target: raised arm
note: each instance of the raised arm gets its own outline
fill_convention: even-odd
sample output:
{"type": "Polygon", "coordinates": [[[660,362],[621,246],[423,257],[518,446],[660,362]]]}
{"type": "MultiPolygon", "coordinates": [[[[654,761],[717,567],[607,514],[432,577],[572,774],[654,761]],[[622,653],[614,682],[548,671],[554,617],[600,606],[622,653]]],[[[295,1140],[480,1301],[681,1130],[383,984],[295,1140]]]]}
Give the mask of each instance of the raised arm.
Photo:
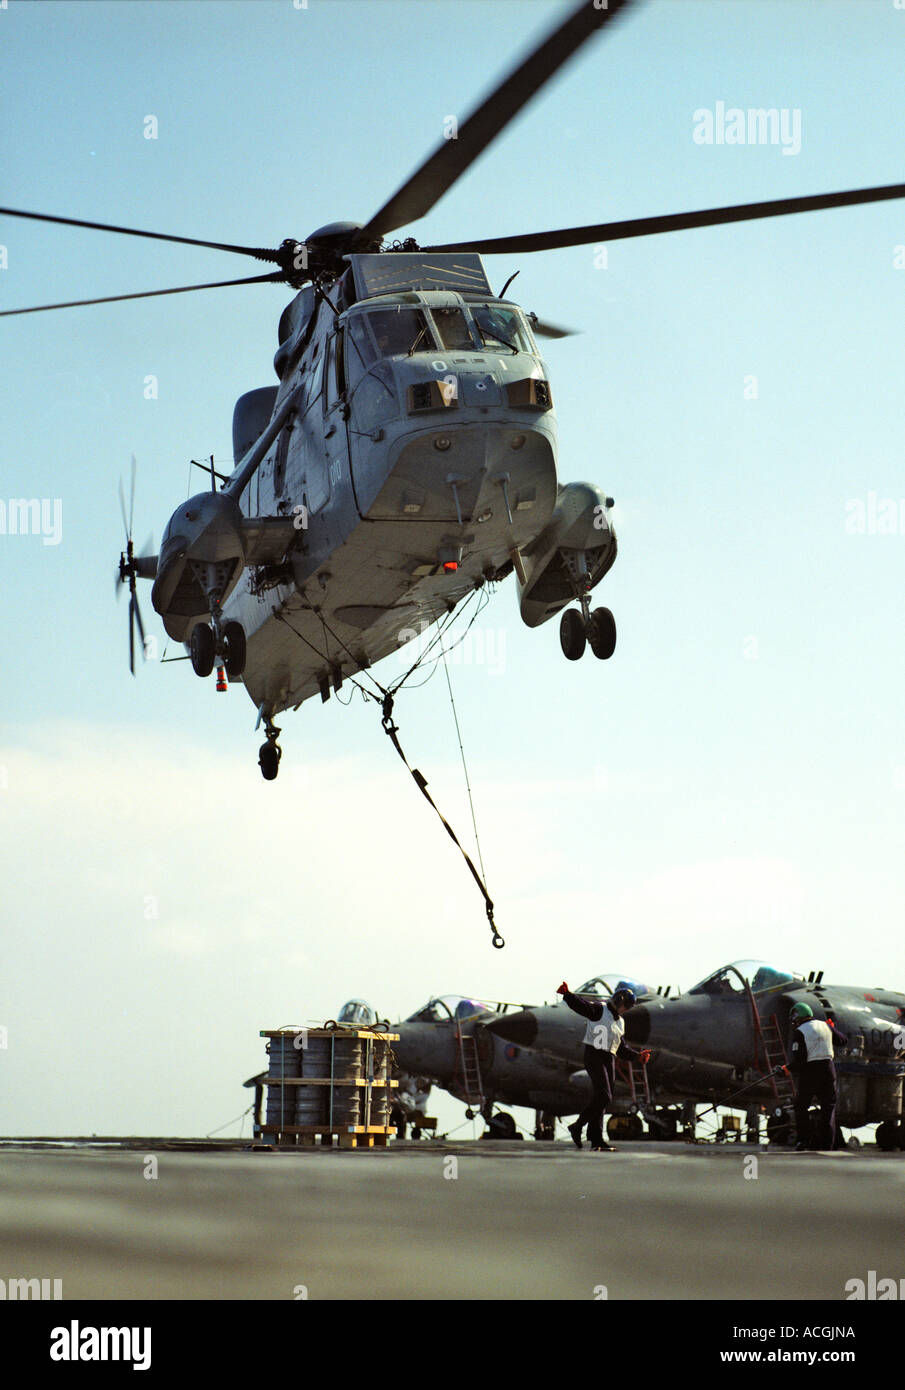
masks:
{"type": "Polygon", "coordinates": [[[564,1001],[571,1010],[590,1020],[595,1022],[600,1020],[603,1014],[603,1005],[598,1001],[590,1001],[570,992],[566,983],[564,981],[556,992],[562,995],[564,1001]]]}

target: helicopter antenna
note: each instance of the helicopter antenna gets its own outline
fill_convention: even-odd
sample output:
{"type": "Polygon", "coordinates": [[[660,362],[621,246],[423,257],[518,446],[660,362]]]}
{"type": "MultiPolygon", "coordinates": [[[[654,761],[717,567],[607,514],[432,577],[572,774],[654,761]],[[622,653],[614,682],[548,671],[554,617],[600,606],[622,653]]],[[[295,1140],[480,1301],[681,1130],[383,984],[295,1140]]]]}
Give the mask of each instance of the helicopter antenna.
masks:
{"type": "Polygon", "coordinates": [[[498,297],[498,298],[503,299],[510,285],[520,272],[518,269],[517,271],[513,273],[505,283],[498,297]]]}

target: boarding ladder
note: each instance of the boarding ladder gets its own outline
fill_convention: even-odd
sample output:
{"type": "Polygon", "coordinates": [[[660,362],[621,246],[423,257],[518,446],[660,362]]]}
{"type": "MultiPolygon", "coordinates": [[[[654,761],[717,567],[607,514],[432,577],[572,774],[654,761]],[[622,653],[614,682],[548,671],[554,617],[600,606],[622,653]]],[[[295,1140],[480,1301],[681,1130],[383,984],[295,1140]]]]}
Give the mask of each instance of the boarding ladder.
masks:
{"type": "Polygon", "coordinates": [[[484,1106],[483,1088],[475,1041],[473,1034],[463,1034],[461,1028],[457,1026],[456,1033],[458,1056],[455,1079],[460,1085],[463,1097],[469,1107],[480,1109],[484,1106]]]}
{"type": "Polygon", "coordinates": [[[764,1070],[769,1073],[778,1072],[768,1078],[778,1105],[784,1109],[790,1109],[795,1093],[788,1071],[777,1071],[779,1067],[787,1068],[787,1057],[781,1033],[774,1014],[763,1020],[760,1016],[750,986],[747,986],[755,1032],[755,1067],[760,1065],[760,1054],[762,1054],[764,1070]]]}
{"type": "Polygon", "coordinates": [[[651,1098],[646,1067],[630,1060],[622,1061],[617,1060],[616,1067],[617,1077],[622,1080],[629,1089],[632,1108],[638,1110],[644,1110],[650,1106],[651,1098]]]}

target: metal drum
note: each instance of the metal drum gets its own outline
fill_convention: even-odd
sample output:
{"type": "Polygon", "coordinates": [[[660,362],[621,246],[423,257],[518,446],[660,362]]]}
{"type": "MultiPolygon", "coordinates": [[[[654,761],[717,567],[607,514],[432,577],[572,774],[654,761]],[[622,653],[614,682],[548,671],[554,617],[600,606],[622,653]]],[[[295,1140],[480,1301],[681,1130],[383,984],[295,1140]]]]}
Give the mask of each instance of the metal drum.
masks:
{"type": "Polygon", "coordinates": [[[298,1077],[301,1073],[301,1051],[294,1046],[295,1034],[286,1034],[278,1037],[271,1038],[268,1046],[269,1058],[269,1077],[276,1077],[286,1076],[291,1077],[298,1077]]]}
{"type": "Polygon", "coordinates": [[[344,1037],[338,1034],[334,1046],[334,1065],[333,1074],[334,1078],[351,1079],[357,1079],[363,1076],[363,1043],[361,1039],[344,1037]]]}
{"type": "Polygon", "coordinates": [[[295,1116],[294,1123],[300,1126],[311,1126],[326,1125],[326,1107],[328,1099],[329,1088],[324,1086],[309,1086],[302,1085],[291,1088],[296,1092],[295,1116]]]}
{"type": "Polygon", "coordinates": [[[388,1123],[388,1109],[387,1088],[383,1085],[371,1087],[370,1125],[386,1127],[388,1123]]]}
{"type": "Polygon", "coordinates": [[[333,1125],[338,1127],[355,1126],[361,1124],[361,1093],[358,1087],[344,1086],[338,1086],[333,1089],[333,1125]]]}
{"type": "Polygon", "coordinates": [[[295,1124],[295,1095],[296,1087],[281,1087],[269,1086],[267,1092],[266,1123],[272,1125],[288,1126],[295,1124]]]}
{"type": "Polygon", "coordinates": [[[323,1038],[308,1036],[307,1045],[300,1053],[301,1063],[300,1075],[314,1077],[321,1079],[329,1079],[330,1075],[331,1052],[332,1040],[328,1038],[323,1038]]]}

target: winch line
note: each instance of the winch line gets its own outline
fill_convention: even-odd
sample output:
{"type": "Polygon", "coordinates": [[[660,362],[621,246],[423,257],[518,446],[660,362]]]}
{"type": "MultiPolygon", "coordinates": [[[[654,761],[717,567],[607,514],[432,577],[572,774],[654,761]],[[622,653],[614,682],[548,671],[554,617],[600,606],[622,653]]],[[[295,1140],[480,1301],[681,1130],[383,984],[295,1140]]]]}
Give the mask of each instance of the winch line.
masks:
{"type": "Polygon", "coordinates": [[[382,725],[422,794],[432,807],[449,835],[461,853],[484,898],[486,912],[492,935],[492,945],[497,949],[502,949],[506,944],[496,927],[494,920],[494,904],[487,891],[486,887],[471,858],[458,839],[453,829],[438,808],[427,790],[427,780],[420,771],[411,767],[406,758],[398,739],[398,729],[392,719],[393,695],[388,692],[382,704],[382,725]]]}
{"type": "Polygon", "coordinates": [[[477,851],[482,875],[486,878],[486,871],[483,861],[469,776],[465,757],[460,728],[450,680],[445,647],[441,646],[442,658],[459,745],[473,826],[477,851]]]}

